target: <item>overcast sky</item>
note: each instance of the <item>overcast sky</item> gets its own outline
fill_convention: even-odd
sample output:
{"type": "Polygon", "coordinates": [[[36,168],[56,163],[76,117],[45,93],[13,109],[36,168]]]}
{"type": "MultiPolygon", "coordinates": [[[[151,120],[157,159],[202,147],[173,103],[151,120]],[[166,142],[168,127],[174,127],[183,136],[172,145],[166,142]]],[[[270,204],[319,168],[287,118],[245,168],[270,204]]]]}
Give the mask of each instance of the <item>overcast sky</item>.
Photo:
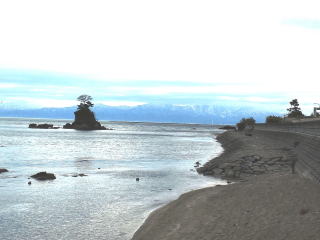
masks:
{"type": "Polygon", "coordinates": [[[97,102],[113,105],[135,105],[148,103],[199,104],[231,103],[244,104],[260,104],[265,107],[282,107],[294,98],[298,98],[305,109],[305,113],[310,114],[313,103],[320,102],[320,2],[304,0],[250,1],[236,0],[214,1],[189,0],[133,1],[105,1],[57,0],[53,1],[39,0],[17,1],[11,0],[0,2],[0,100],[5,103],[45,106],[70,106],[78,95],[85,93],[91,94],[97,102]]]}

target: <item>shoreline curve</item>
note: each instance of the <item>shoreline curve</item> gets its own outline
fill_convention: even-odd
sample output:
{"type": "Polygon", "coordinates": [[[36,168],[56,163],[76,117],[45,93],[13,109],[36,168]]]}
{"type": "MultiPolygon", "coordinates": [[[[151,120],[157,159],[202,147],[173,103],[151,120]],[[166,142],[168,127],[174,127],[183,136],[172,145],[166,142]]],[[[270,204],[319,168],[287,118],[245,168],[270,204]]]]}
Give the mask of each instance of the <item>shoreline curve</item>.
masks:
{"type": "MultiPolygon", "coordinates": [[[[176,200],[152,212],[141,227],[135,233],[132,240],[177,240],[183,239],[187,240],[206,239],[232,240],[259,239],[265,240],[290,239],[317,239],[320,234],[320,186],[317,181],[317,168],[319,163],[315,158],[320,155],[320,151],[313,144],[318,145],[317,139],[312,139],[293,133],[283,133],[262,129],[253,131],[252,136],[247,136],[243,133],[229,131],[217,136],[225,151],[218,157],[205,164],[198,172],[216,176],[215,170],[221,165],[237,162],[243,162],[243,156],[259,156],[264,160],[260,163],[262,167],[275,157],[279,157],[275,164],[271,163],[270,168],[262,172],[258,168],[252,172],[241,172],[240,177],[235,179],[235,183],[223,186],[210,187],[189,192],[182,195],[176,200]],[[297,174],[291,174],[291,165],[292,159],[297,159],[297,174]],[[316,169],[315,173],[310,174],[310,166],[306,166],[305,162],[309,163],[316,169]],[[297,148],[292,147],[295,141],[301,142],[297,148]]],[[[227,178],[219,169],[220,176],[227,178]]]]}

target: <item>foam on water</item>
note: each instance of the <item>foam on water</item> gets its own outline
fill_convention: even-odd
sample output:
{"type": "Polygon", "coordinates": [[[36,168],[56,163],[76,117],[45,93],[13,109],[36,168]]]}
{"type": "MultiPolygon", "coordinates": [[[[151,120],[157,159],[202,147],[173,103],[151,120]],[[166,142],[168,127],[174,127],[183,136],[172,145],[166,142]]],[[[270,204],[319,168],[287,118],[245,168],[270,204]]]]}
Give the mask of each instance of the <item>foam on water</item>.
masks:
{"type": "Polygon", "coordinates": [[[150,211],[176,198],[184,192],[221,183],[221,181],[213,178],[200,176],[194,171],[190,171],[196,161],[205,162],[221,153],[222,149],[215,139],[215,135],[221,131],[211,126],[197,125],[137,123],[103,123],[108,127],[114,128],[114,131],[94,131],[88,132],[59,129],[55,130],[27,129],[28,124],[32,122],[46,122],[61,126],[67,121],[49,120],[7,119],[0,119],[0,156],[0,167],[6,168],[11,172],[0,174],[0,225],[1,239],[106,239],[123,240],[130,239],[135,230],[140,226],[150,211]],[[54,181],[42,182],[32,180],[32,185],[28,187],[29,176],[40,171],[54,172],[58,178],[54,181]],[[71,177],[77,173],[83,173],[89,175],[85,177],[71,177]],[[137,177],[141,178],[139,182],[135,182],[137,177]]]}

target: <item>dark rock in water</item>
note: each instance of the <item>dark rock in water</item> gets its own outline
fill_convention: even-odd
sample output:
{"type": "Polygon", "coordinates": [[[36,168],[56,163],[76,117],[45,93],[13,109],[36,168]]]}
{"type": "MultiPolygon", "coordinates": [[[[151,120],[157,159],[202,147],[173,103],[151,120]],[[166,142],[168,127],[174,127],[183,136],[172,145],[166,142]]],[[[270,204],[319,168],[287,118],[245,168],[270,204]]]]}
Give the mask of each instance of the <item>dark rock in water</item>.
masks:
{"type": "Polygon", "coordinates": [[[196,162],[195,163],[194,167],[197,168],[202,164],[198,161],[196,162]]]}
{"type": "Polygon", "coordinates": [[[236,130],[236,127],[228,125],[224,126],[223,126],[218,129],[229,130],[236,130]]]}
{"type": "Polygon", "coordinates": [[[51,173],[44,172],[40,172],[36,174],[31,176],[33,178],[39,180],[52,180],[56,179],[55,175],[51,173]]]}
{"type": "Polygon", "coordinates": [[[89,109],[79,109],[78,111],[74,112],[75,118],[74,122],[72,124],[68,123],[63,126],[64,129],[68,129],[85,130],[107,130],[107,128],[101,125],[100,122],[97,121],[93,112],[89,109]]]}
{"type": "Polygon", "coordinates": [[[0,168],[0,173],[8,172],[8,170],[3,168],[0,168]]]}
{"type": "Polygon", "coordinates": [[[57,129],[60,127],[54,127],[53,124],[46,124],[48,123],[43,124],[39,124],[31,123],[30,125],[29,123],[29,128],[33,128],[44,129],[57,129]]]}
{"type": "Polygon", "coordinates": [[[53,124],[38,124],[37,128],[46,129],[52,129],[53,128],[53,124]]]}
{"type": "Polygon", "coordinates": [[[66,124],[62,127],[65,129],[73,129],[73,126],[69,123],[66,124]]]}
{"type": "Polygon", "coordinates": [[[28,185],[31,185],[31,181],[30,182],[29,180],[28,185]]]}
{"type": "Polygon", "coordinates": [[[73,177],[81,177],[88,176],[88,175],[81,173],[79,174],[75,174],[71,176],[73,177]]]}
{"type": "Polygon", "coordinates": [[[136,177],[136,181],[139,181],[141,179],[137,178],[136,177]]]}

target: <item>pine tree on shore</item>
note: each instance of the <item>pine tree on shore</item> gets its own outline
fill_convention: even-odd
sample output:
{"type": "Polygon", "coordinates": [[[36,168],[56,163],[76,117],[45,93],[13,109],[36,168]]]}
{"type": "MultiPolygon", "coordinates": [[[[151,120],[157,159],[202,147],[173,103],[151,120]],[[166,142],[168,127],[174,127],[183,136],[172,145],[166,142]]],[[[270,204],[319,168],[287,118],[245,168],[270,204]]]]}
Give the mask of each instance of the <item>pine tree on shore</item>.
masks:
{"type": "Polygon", "coordinates": [[[302,112],[301,111],[301,107],[300,109],[298,101],[297,99],[293,99],[290,103],[291,107],[287,109],[288,113],[287,117],[288,116],[290,118],[303,118],[304,116],[302,112]]]}

